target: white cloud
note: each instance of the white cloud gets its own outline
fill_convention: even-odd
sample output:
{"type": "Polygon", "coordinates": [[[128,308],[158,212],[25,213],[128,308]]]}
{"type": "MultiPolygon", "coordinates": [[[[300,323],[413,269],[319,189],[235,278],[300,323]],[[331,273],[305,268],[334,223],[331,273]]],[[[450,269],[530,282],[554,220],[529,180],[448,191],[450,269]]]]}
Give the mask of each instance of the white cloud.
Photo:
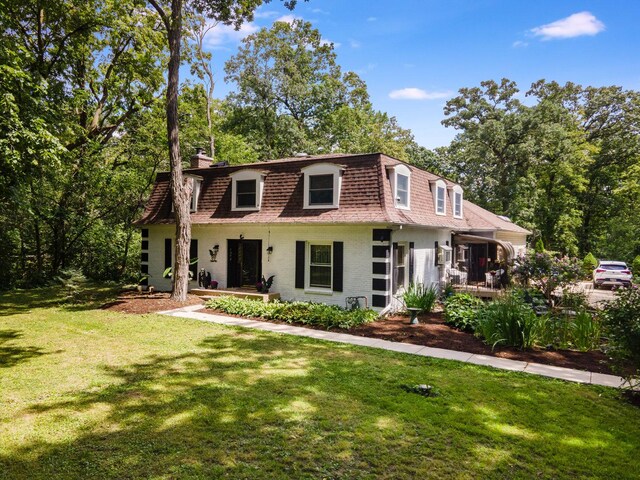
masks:
{"type": "Polygon", "coordinates": [[[377,21],[377,17],[376,17],[371,16],[367,18],[368,23],[369,22],[373,22],[377,21]]]}
{"type": "Polygon", "coordinates": [[[524,48],[528,46],[529,45],[527,42],[518,40],[518,41],[513,42],[512,47],[515,48],[524,48]]]}
{"type": "Polygon", "coordinates": [[[258,11],[254,14],[254,18],[259,19],[267,18],[272,18],[278,15],[279,12],[273,11],[258,11]]]}
{"type": "Polygon", "coordinates": [[[356,49],[361,47],[361,43],[359,41],[352,39],[350,39],[349,42],[351,48],[356,49]]]}
{"type": "Polygon", "coordinates": [[[418,88],[410,87],[397,90],[394,90],[389,93],[389,97],[392,99],[405,100],[432,100],[439,99],[448,98],[453,94],[450,92],[429,92],[418,88]]]}
{"type": "Polygon", "coordinates": [[[589,12],[586,11],[570,15],[570,16],[542,26],[531,29],[531,33],[535,36],[540,37],[544,40],[570,38],[587,35],[592,36],[601,32],[605,29],[605,25],[589,12]]]}
{"type": "Polygon", "coordinates": [[[239,30],[235,30],[233,26],[225,25],[221,23],[218,24],[208,32],[205,38],[205,46],[211,48],[218,48],[225,44],[232,43],[238,43],[246,37],[258,31],[259,27],[253,22],[243,23],[239,30]]]}
{"type": "Polygon", "coordinates": [[[302,18],[298,16],[291,14],[287,14],[276,19],[275,22],[282,22],[286,23],[291,24],[296,20],[302,20],[302,18]]]}
{"type": "Polygon", "coordinates": [[[327,11],[323,10],[319,8],[315,8],[311,10],[311,12],[317,14],[322,14],[327,15],[330,13],[327,11]]]}

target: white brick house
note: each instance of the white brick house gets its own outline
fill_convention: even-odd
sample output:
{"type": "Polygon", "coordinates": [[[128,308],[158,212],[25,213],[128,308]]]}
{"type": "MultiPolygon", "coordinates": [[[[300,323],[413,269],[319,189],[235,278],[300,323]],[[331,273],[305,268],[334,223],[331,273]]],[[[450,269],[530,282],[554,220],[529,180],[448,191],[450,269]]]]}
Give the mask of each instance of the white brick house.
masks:
{"type": "MultiPolygon", "coordinates": [[[[437,283],[452,266],[463,268],[483,258],[484,270],[489,268],[488,258],[491,253],[501,251],[503,256],[512,256],[525,247],[528,231],[465,200],[461,186],[383,154],[377,154],[307,156],[236,166],[210,166],[205,156],[196,156],[186,173],[194,176],[196,185],[192,207],[192,257],[199,261],[191,267],[194,272],[204,268],[218,284],[218,288],[240,288],[254,285],[263,276],[276,276],[271,290],[287,300],[307,300],[345,306],[346,297],[365,297],[369,306],[382,309],[394,303],[394,297],[411,282],[437,283]],[[461,253],[468,248],[476,258],[461,253]]],[[[161,275],[173,262],[175,228],[167,173],[159,173],[142,218],[137,222],[142,228],[142,271],[150,273],[149,283],[161,290],[170,290],[172,283],[161,275]]],[[[195,277],[190,286],[198,286],[195,277]]]]}

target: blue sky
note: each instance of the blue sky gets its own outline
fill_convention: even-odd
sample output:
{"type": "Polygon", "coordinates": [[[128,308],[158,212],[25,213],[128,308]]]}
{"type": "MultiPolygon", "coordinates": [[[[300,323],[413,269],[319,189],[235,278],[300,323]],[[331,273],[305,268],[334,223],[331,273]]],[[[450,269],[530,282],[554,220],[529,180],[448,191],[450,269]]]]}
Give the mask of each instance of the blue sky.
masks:
{"type": "Polygon", "coordinates": [[[627,89],[640,90],[640,59],[638,55],[640,44],[640,0],[583,1],[550,0],[312,0],[300,3],[294,12],[286,11],[278,0],[274,0],[259,9],[254,22],[247,24],[238,32],[226,27],[217,27],[207,38],[217,81],[215,97],[224,97],[232,87],[224,84],[224,62],[235,53],[242,38],[262,27],[268,27],[276,20],[289,20],[294,16],[311,22],[326,40],[334,43],[339,63],[343,69],[357,72],[367,84],[374,107],[396,117],[401,125],[412,130],[418,143],[430,148],[449,144],[456,131],[441,126],[444,104],[459,88],[477,86],[483,80],[506,77],[516,82],[524,94],[532,82],[542,78],[563,83],[567,81],[592,86],[619,85],[627,89]]]}

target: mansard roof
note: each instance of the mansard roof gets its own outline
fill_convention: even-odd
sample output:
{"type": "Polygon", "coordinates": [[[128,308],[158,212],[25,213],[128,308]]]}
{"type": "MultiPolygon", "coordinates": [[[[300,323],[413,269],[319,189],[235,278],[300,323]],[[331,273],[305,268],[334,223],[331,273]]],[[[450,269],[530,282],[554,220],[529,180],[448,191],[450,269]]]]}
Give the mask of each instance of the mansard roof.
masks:
{"type": "MultiPolygon", "coordinates": [[[[454,218],[449,203],[446,215],[436,215],[430,185],[441,178],[450,189],[457,184],[424,170],[380,153],[366,154],[334,154],[287,158],[250,164],[186,169],[185,172],[202,177],[197,211],[192,214],[192,224],[241,224],[252,223],[287,224],[296,223],[325,224],[399,224],[452,229],[457,231],[497,229],[523,233],[527,231],[467,201],[464,202],[464,218],[454,218]],[[304,209],[304,168],[318,163],[332,163],[342,167],[342,181],[338,208],[304,209]],[[247,169],[261,172],[264,176],[264,189],[260,209],[253,211],[232,211],[232,173],[247,169]],[[398,209],[394,203],[391,183],[388,179],[388,172],[398,165],[404,165],[410,169],[410,209],[398,209]]],[[[175,223],[172,211],[168,171],[157,174],[156,182],[141,219],[136,223],[140,225],[175,223]]]]}

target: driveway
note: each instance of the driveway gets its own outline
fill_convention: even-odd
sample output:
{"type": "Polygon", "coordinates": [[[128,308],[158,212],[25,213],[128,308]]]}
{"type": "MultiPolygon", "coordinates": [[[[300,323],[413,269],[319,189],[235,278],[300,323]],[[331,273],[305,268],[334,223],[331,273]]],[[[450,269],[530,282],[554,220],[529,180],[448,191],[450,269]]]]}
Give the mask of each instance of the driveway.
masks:
{"type": "Polygon", "coordinates": [[[594,289],[591,281],[585,281],[579,283],[579,288],[587,294],[588,301],[591,306],[601,306],[602,302],[612,300],[614,299],[614,293],[611,289],[607,288],[603,289],[594,289]]]}

